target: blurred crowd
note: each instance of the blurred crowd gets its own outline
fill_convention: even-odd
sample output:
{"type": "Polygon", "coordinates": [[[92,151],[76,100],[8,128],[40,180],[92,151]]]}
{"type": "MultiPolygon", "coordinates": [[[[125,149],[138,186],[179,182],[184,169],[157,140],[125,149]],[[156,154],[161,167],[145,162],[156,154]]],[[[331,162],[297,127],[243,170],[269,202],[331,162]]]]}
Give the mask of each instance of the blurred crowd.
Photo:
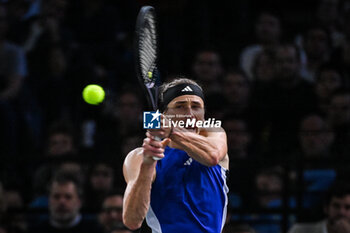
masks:
{"type": "MultiPolygon", "coordinates": [[[[145,132],[142,126],[142,111],[148,110],[144,96],[136,78],[134,67],[133,40],[136,17],[141,5],[152,4],[157,10],[160,45],[159,64],[162,82],[180,76],[186,76],[199,82],[205,89],[206,116],[222,120],[227,136],[230,161],[229,188],[229,212],[225,232],[244,232],[271,233],[286,232],[294,223],[320,220],[330,213],[323,211],[324,199],[334,183],[343,182],[344,188],[349,181],[350,153],[350,0],[333,0],[293,1],[285,5],[273,0],[266,1],[250,0],[211,4],[210,0],[192,1],[99,0],[1,0],[0,5],[0,233],[23,232],[130,232],[121,223],[122,197],[125,185],[122,173],[123,160],[129,151],[141,145],[145,132]],[[106,91],[106,98],[103,104],[96,106],[85,103],[81,98],[82,88],[91,83],[100,84],[106,91]]],[[[347,217],[350,223],[350,212],[347,217]]]]}

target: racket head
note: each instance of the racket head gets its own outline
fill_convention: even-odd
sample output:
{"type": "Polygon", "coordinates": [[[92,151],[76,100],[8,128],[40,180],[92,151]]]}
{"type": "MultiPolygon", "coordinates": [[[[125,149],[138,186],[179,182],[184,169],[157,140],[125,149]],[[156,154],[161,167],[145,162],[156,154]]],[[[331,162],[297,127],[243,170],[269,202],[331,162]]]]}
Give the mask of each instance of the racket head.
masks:
{"type": "Polygon", "coordinates": [[[143,6],[138,14],[136,23],[135,48],[136,73],[140,83],[144,88],[147,94],[148,100],[149,103],[154,110],[156,110],[158,106],[158,86],[156,65],[157,59],[157,39],[156,20],[155,9],[151,6],[143,6]]]}

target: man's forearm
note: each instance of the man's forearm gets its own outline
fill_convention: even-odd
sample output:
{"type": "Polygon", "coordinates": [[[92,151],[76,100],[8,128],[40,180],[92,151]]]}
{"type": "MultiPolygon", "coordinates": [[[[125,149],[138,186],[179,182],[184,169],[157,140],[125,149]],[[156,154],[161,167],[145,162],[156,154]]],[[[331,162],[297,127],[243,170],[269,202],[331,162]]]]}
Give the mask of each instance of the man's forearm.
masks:
{"type": "Polygon", "coordinates": [[[155,167],[156,162],[148,163],[149,164],[142,163],[140,169],[138,177],[134,183],[127,187],[125,194],[124,206],[123,217],[124,224],[129,228],[133,230],[140,228],[149,208],[150,202],[150,198],[151,188],[155,167]]]}
{"type": "Polygon", "coordinates": [[[220,161],[221,157],[220,151],[218,147],[207,138],[197,134],[188,132],[177,131],[172,133],[170,137],[180,148],[184,150],[192,157],[197,161],[207,166],[212,166],[216,165],[220,161]]]}

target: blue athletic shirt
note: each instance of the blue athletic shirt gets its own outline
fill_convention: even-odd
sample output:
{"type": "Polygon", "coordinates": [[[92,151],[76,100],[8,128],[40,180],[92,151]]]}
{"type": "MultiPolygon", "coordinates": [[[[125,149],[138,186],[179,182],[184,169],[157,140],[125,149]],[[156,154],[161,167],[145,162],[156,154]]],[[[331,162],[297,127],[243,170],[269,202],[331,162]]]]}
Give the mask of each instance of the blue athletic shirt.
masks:
{"type": "Polygon", "coordinates": [[[225,223],[228,199],[227,198],[228,188],[226,184],[226,169],[218,165],[210,167],[203,165],[189,157],[185,151],[166,147],[164,154],[166,155],[162,160],[158,161],[156,167],[156,178],[152,186],[150,207],[146,217],[147,224],[152,229],[152,233],[183,233],[187,232],[196,233],[220,233],[225,223]]]}

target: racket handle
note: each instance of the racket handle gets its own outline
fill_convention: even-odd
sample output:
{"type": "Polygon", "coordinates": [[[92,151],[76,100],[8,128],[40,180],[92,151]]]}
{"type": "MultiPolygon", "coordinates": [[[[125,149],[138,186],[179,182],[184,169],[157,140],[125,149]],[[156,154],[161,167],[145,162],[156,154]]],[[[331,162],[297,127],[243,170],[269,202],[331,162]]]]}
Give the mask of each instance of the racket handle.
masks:
{"type": "MultiPolygon", "coordinates": [[[[154,140],[158,141],[162,141],[162,139],[160,137],[156,136],[155,135],[154,140]]],[[[152,157],[154,161],[155,159],[157,161],[163,159],[161,158],[152,156],[154,157],[152,157]]]]}

